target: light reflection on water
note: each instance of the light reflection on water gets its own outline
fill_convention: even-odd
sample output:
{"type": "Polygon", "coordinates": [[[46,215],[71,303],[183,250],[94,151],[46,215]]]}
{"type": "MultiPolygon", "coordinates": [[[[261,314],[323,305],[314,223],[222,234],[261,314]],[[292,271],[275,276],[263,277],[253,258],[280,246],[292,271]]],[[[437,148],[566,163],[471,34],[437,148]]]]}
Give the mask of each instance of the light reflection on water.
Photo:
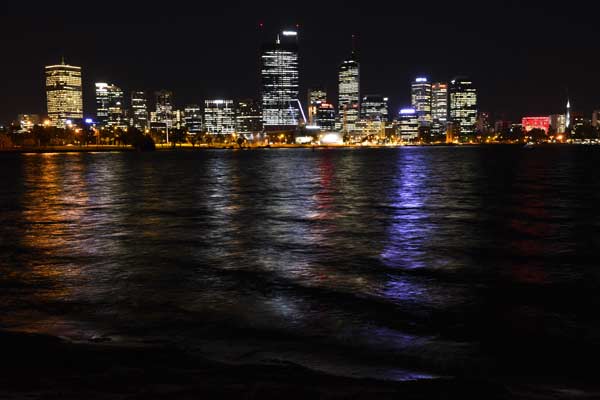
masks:
{"type": "MultiPolygon", "coordinates": [[[[590,275],[589,248],[597,244],[598,214],[590,211],[600,192],[598,176],[571,184],[578,171],[598,161],[598,153],[569,154],[577,149],[524,152],[519,149],[408,148],[404,149],[306,151],[302,150],[129,154],[116,153],[3,156],[0,237],[2,327],[84,337],[99,335],[137,339],[151,337],[214,349],[216,340],[230,339],[230,351],[242,354],[253,348],[256,354],[303,359],[308,365],[322,359],[322,367],[362,365],[384,375],[397,377],[397,370],[413,377],[418,369],[443,373],[475,369],[487,359],[513,360],[523,356],[509,350],[501,356],[487,353],[480,346],[496,346],[502,334],[514,341],[531,339],[523,329],[541,321],[552,327],[563,313],[588,315],[583,296],[572,297],[572,304],[558,304],[548,299],[571,290],[569,286],[587,278],[586,287],[597,288],[597,276],[590,275]],[[535,287],[535,295],[506,298],[505,291],[521,290],[521,284],[535,287]]],[[[594,338],[594,329],[583,316],[579,326],[561,331],[538,329],[532,333],[551,340],[585,330],[594,338]]]]}

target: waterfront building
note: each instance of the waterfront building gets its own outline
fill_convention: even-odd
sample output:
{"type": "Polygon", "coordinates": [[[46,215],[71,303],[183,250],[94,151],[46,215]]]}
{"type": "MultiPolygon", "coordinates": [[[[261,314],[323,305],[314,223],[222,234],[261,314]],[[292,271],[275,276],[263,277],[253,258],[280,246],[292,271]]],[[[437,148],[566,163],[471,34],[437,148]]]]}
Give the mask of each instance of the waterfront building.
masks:
{"type": "Polygon", "coordinates": [[[336,113],[335,106],[332,104],[323,102],[318,105],[315,118],[314,125],[317,125],[321,130],[326,131],[331,131],[335,129],[336,117],[336,113]]]}
{"type": "Polygon", "coordinates": [[[130,124],[134,127],[141,130],[145,130],[149,127],[148,120],[148,112],[147,97],[145,91],[131,91],[131,119],[130,124]]]}
{"type": "Polygon", "coordinates": [[[345,132],[353,131],[355,123],[359,120],[360,108],[360,65],[354,50],[348,59],[344,60],[339,68],[338,81],[339,90],[338,105],[338,120],[337,127],[345,132]]]}
{"type": "Polygon", "coordinates": [[[19,114],[17,120],[21,128],[22,129],[26,130],[30,130],[36,125],[40,125],[42,121],[41,120],[40,116],[37,114],[19,114]]]}
{"type": "Polygon", "coordinates": [[[411,85],[411,107],[416,110],[418,117],[420,126],[430,126],[432,122],[432,86],[426,77],[417,77],[411,85]]]}
{"type": "Polygon", "coordinates": [[[449,88],[450,112],[449,119],[454,122],[458,123],[460,127],[460,141],[466,141],[474,135],[476,126],[478,112],[477,91],[470,79],[463,77],[457,77],[451,81],[449,88]]]}
{"type": "Polygon", "coordinates": [[[490,114],[487,112],[480,112],[477,118],[476,127],[476,131],[478,134],[482,134],[484,135],[491,131],[490,114]]]}
{"type": "Polygon", "coordinates": [[[435,135],[445,134],[448,117],[448,84],[439,82],[432,84],[431,93],[432,103],[431,107],[432,117],[432,134],[435,135]]]}
{"type": "Polygon", "coordinates": [[[372,121],[379,121],[388,122],[388,106],[389,98],[379,95],[367,95],[362,98],[361,107],[361,118],[372,121]]]}
{"type": "Polygon", "coordinates": [[[202,111],[199,105],[188,105],[184,108],[183,115],[183,123],[188,133],[193,134],[198,134],[203,132],[202,115],[202,111]]]}
{"type": "Polygon", "coordinates": [[[398,117],[398,126],[399,136],[402,142],[410,142],[414,141],[418,138],[419,134],[419,130],[420,124],[419,115],[416,109],[412,108],[405,108],[401,109],[398,117]]]}
{"type": "Polygon", "coordinates": [[[522,125],[525,131],[525,132],[529,132],[534,129],[540,129],[544,130],[546,134],[549,132],[551,121],[551,117],[547,116],[547,117],[541,116],[543,117],[522,117],[522,125]]]}
{"type": "Polygon", "coordinates": [[[118,128],[125,128],[127,125],[125,116],[123,92],[117,85],[102,82],[95,84],[96,108],[96,121],[101,127],[118,128]]]}
{"type": "Polygon", "coordinates": [[[66,65],[63,59],[62,64],[45,66],[45,81],[47,100],[47,109],[49,120],[53,126],[64,127],[69,123],[83,118],[82,74],[81,66],[66,65]]]}
{"type": "Polygon", "coordinates": [[[594,110],[592,114],[592,126],[596,128],[600,128],[600,110],[594,110]]]}
{"type": "MultiPolygon", "coordinates": [[[[570,111],[571,127],[571,132],[574,133],[578,128],[583,127],[586,123],[586,119],[583,113],[570,111]]],[[[589,123],[589,119],[587,122],[589,123]]]]}
{"type": "Polygon", "coordinates": [[[166,90],[162,90],[155,92],[156,102],[155,111],[150,113],[150,127],[154,130],[168,130],[176,127],[177,121],[173,105],[173,92],[166,90]]]}
{"type": "MultiPolygon", "coordinates": [[[[460,135],[460,124],[456,122],[450,121],[448,121],[446,125],[446,144],[450,144],[458,142],[460,135]]],[[[510,127],[506,128],[510,130],[510,127]]]]}
{"type": "Polygon", "coordinates": [[[322,103],[327,103],[327,92],[321,86],[316,88],[312,88],[308,90],[308,121],[309,125],[314,125],[318,106],[322,103]]]}
{"type": "Polygon", "coordinates": [[[283,31],[277,38],[275,43],[264,44],[262,49],[261,56],[262,102],[262,116],[264,129],[269,130],[284,129],[297,126],[299,122],[300,114],[299,89],[299,68],[298,35],[297,31],[283,31]]]}
{"type": "Polygon", "coordinates": [[[204,117],[205,131],[209,134],[220,134],[227,135],[235,133],[236,124],[234,104],[234,100],[228,100],[219,99],[215,100],[205,100],[204,117]]]}
{"type": "Polygon", "coordinates": [[[550,127],[555,134],[564,134],[566,131],[566,115],[564,114],[555,114],[550,116],[550,127]]]}
{"type": "Polygon", "coordinates": [[[263,128],[261,107],[260,106],[260,102],[254,99],[246,99],[240,100],[237,104],[236,117],[236,129],[238,133],[246,136],[262,132],[263,128]]]}

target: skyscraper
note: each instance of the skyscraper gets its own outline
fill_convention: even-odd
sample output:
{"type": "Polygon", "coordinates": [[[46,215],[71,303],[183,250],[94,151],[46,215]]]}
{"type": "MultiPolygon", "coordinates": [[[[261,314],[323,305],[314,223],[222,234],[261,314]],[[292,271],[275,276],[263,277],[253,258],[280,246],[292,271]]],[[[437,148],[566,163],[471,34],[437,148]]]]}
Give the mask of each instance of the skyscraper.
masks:
{"type": "Polygon", "coordinates": [[[434,83],[432,86],[432,134],[437,135],[444,134],[446,130],[446,126],[448,117],[448,85],[445,83],[434,83]]]}
{"type": "Polygon", "coordinates": [[[425,77],[418,77],[411,85],[411,106],[416,110],[420,125],[423,126],[430,126],[432,121],[432,86],[425,77]]]}
{"type": "Polygon", "coordinates": [[[565,114],[555,114],[550,116],[550,129],[551,127],[553,133],[558,135],[559,134],[564,134],[566,131],[566,118],[565,114]]]}
{"type": "Polygon", "coordinates": [[[312,88],[308,90],[308,123],[312,125],[315,124],[315,120],[318,107],[322,103],[327,103],[327,94],[324,88],[319,87],[317,88],[312,88]]]}
{"type": "Polygon", "coordinates": [[[202,133],[203,126],[202,123],[202,114],[200,106],[196,105],[187,105],[184,109],[183,121],[188,133],[195,134],[202,133]]]}
{"type": "Polygon", "coordinates": [[[208,134],[222,134],[226,135],[235,133],[235,113],[233,100],[223,100],[220,99],[216,100],[205,100],[204,119],[205,129],[208,134]]]}
{"type": "Polygon", "coordinates": [[[260,107],[260,103],[254,99],[245,99],[239,101],[237,105],[236,120],[236,129],[239,134],[248,135],[261,132],[263,129],[261,108],[260,107]]]}
{"type": "Polygon", "coordinates": [[[300,113],[299,94],[299,61],[297,36],[297,31],[283,31],[277,38],[275,43],[264,44],[262,49],[261,60],[262,95],[262,109],[264,128],[270,130],[282,129],[298,126],[300,113]]]}
{"type": "Polygon", "coordinates": [[[81,67],[68,65],[63,60],[62,64],[46,66],[45,71],[48,116],[53,126],[63,127],[66,126],[67,122],[83,118],[82,79],[81,67]]]}
{"type": "Polygon", "coordinates": [[[474,134],[477,120],[477,92],[471,80],[465,77],[458,77],[451,81],[449,88],[450,110],[450,120],[457,123],[460,128],[460,140],[464,141],[474,134]]]}
{"type": "Polygon", "coordinates": [[[131,94],[131,125],[140,130],[145,130],[148,126],[148,114],[147,97],[145,91],[132,91],[131,94]]]}
{"type": "Polygon", "coordinates": [[[125,119],[124,107],[123,92],[119,87],[113,84],[103,83],[95,83],[96,107],[96,118],[99,125],[101,126],[114,128],[119,127],[123,128],[127,125],[125,119]]]}
{"type": "Polygon", "coordinates": [[[402,142],[408,142],[416,140],[418,138],[420,122],[419,121],[419,115],[417,111],[413,108],[405,108],[400,110],[398,119],[399,123],[398,129],[402,142]]]}
{"type": "Polygon", "coordinates": [[[374,121],[379,121],[388,122],[388,103],[389,99],[380,95],[367,95],[363,97],[361,104],[361,114],[362,118],[367,120],[374,121]]]}
{"type": "Polygon", "coordinates": [[[339,112],[338,119],[339,117],[338,127],[345,131],[352,131],[359,118],[360,106],[360,66],[354,50],[348,59],[343,61],[339,69],[339,75],[338,79],[339,89],[338,108],[339,112]]]}
{"type": "Polygon", "coordinates": [[[317,107],[315,119],[314,124],[318,126],[321,130],[326,131],[331,131],[335,129],[336,115],[335,106],[329,103],[321,102],[317,107]]]}
{"type": "Polygon", "coordinates": [[[151,127],[154,129],[172,129],[176,124],[176,116],[173,107],[173,92],[166,90],[162,90],[155,93],[156,99],[156,105],[155,112],[151,112],[151,127]]]}

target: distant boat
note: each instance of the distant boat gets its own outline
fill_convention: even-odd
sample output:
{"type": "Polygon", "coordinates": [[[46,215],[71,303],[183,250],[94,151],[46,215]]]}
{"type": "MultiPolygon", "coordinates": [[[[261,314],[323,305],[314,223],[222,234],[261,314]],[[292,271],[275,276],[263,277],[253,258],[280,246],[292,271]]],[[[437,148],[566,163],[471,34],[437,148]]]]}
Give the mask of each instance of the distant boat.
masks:
{"type": "Polygon", "coordinates": [[[535,148],[535,144],[533,142],[530,142],[526,143],[523,147],[523,148],[528,149],[533,149],[535,148]]]}

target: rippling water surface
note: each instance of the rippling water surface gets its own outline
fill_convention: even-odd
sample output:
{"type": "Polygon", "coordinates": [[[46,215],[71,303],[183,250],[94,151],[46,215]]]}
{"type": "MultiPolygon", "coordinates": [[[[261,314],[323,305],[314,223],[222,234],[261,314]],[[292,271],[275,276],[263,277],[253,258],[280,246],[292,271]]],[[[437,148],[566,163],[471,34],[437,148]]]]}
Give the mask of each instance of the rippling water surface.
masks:
{"type": "Polygon", "coordinates": [[[215,358],[240,363],[293,362],[339,374],[403,379],[433,375],[566,375],[584,372],[584,363],[600,356],[600,256],[600,148],[552,147],[529,150],[499,147],[306,150],[280,150],[78,154],[0,155],[0,328],[49,333],[81,340],[96,338],[174,343],[215,358]]]}

